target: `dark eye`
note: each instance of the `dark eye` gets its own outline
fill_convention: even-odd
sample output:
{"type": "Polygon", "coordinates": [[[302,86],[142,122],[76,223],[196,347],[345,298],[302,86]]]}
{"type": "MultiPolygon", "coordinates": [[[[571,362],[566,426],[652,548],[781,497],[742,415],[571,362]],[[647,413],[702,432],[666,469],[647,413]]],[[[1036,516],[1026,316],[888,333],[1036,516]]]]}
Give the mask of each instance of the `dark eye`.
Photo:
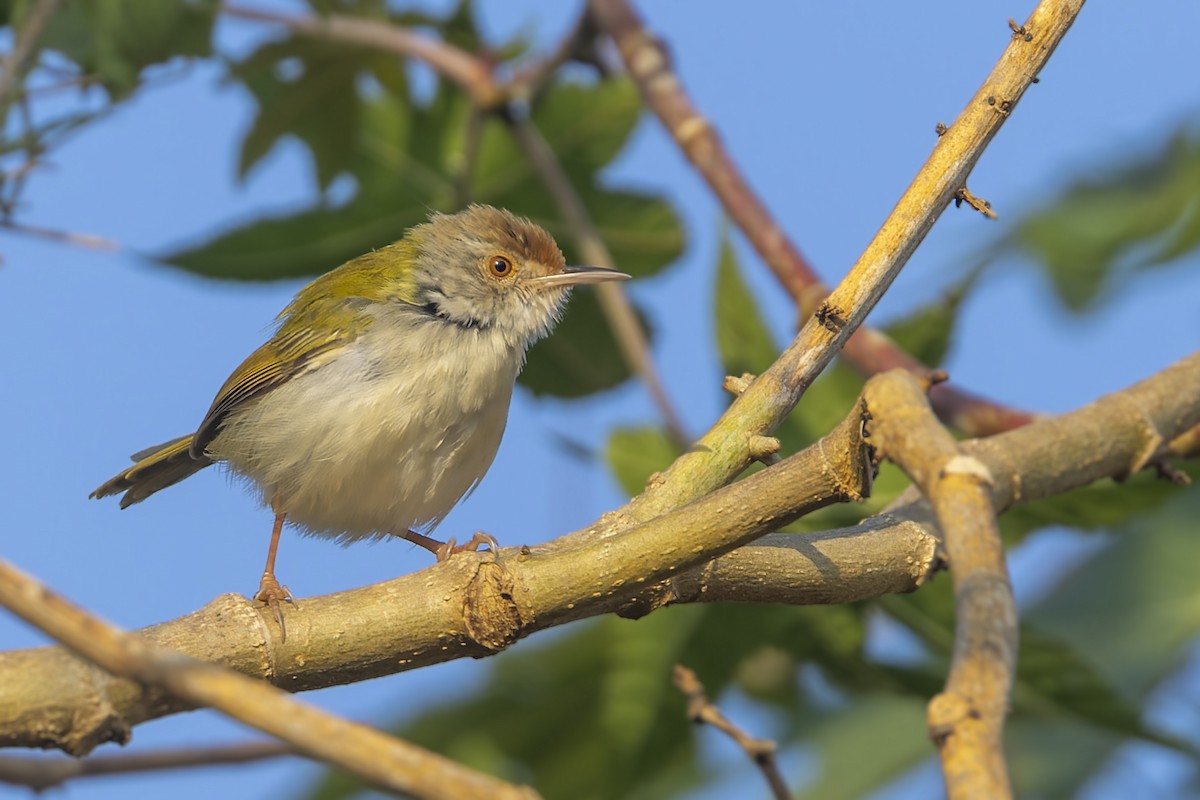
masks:
{"type": "Polygon", "coordinates": [[[512,275],[515,270],[513,265],[510,259],[504,256],[496,255],[488,258],[487,263],[488,272],[494,277],[499,278],[506,278],[512,275]]]}

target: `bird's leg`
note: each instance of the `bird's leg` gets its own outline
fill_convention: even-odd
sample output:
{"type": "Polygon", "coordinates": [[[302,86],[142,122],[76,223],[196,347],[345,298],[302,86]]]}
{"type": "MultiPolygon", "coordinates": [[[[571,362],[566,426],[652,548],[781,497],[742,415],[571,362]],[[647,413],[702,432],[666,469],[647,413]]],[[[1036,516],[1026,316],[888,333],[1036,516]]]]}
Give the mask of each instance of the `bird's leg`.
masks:
{"type": "Polygon", "coordinates": [[[290,591],[279,583],[274,573],[276,554],[286,514],[275,509],[275,519],[265,569],[260,582],[259,591],[254,595],[254,600],[262,603],[272,609],[280,627],[281,633],[281,641],[286,641],[286,629],[281,607],[281,601],[294,602],[290,591]]]}
{"type": "Polygon", "coordinates": [[[444,543],[411,530],[407,530],[399,536],[429,551],[434,554],[438,562],[444,561],[454,554],[467,551],[474,552],[485,544],[492,552],[498,551],[498,543],[495,538],[488,534],[481,532],[476,532],[469,541],[461,545],[457,545],[452,537],[444,543]]]}

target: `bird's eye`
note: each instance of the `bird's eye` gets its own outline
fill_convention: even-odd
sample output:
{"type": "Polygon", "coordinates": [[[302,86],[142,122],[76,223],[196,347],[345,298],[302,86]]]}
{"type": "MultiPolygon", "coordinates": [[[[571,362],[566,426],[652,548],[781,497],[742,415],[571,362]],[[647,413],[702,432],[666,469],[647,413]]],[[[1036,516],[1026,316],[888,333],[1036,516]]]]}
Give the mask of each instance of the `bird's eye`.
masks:
{"type": "Polygon", "coordinates": [[[490,275],[496,278],[507,278],[514,274],[515,270],[511,260],[504,256],[496,255],[487,258],[487,269],[490,275]]]}

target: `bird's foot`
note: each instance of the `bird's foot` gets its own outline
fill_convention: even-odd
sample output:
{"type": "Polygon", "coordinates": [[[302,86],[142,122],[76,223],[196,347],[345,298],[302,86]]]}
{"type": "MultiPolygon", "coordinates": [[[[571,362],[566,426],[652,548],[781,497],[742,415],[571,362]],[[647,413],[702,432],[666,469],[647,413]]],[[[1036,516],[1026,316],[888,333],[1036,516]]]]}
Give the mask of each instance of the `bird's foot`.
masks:
{"type": "Polygon", "coordinates": [[[485,544],[494,554],[499,548],[497,540],[491,535],[481,532],[476,532],[469,541],[458,546],[453,538],[442,542],[414,531],[409,530],[399,536],[433,553],[437,561],[441,562],[446,560],[455,554],[468,551],[473,552],[485,544]]]}
{"type": "Polygon", "coordinates": [[[437,561],[441,562],[460,552],[476,552],[482,546],[486,546],[494,554],[498,552],[499,548],[497,540],[489,534],[477,531],[472,538],[462,545],[456,545],[455,539],[451,538],[437,548],[434,552],[437,561]]]}
{"type": "Polygon", "coordinates": [[[280,584],[272,572],[264,572],[258,592],[254,595],[253,600],[263,604],[272,610],[280,628],[281,634],[281,641],[286,641],[286,628],[281,604],[285,601],[294,605],[295,601],[288,588],[280,584]]]}

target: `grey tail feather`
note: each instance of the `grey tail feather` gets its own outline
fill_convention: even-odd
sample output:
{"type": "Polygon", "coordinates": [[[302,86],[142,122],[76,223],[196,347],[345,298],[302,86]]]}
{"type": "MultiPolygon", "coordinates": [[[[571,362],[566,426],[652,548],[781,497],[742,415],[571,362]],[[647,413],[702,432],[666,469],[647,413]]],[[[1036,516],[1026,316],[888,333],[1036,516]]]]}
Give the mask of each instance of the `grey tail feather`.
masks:
{"type": "Polygon", "coordinates": [[[115,476],[92,492],[91,497],[100,498],[124,492],[120,503],[121,509],[140,502],[156,492],[180,481],[213,463],[212,459],[205,456],[194,458],[188,453],[193,436],[189,434],[140,451],[132,456],[136,464],[115,476]]]}

